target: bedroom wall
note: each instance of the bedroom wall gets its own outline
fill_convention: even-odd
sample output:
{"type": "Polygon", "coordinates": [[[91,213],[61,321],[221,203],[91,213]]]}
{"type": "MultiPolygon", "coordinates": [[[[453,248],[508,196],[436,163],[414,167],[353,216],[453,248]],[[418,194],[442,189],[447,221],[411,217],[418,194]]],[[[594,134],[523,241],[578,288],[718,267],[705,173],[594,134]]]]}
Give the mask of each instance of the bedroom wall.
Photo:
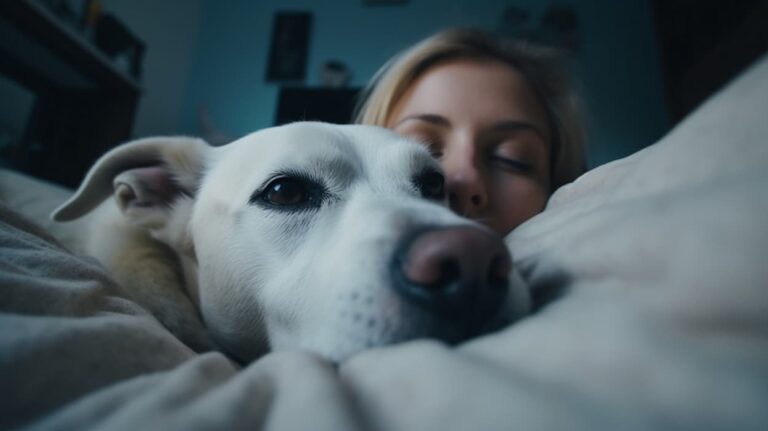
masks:
{"type": "Polygon", "coordinates": [[[273,15],[277,11],[310,11],[314,14],[308,59],[308,85],[316,85],[318,69],[324,60],[332,58],[341,60],[351,68],[353,75],[351,85],[360,86],[391,56],[407,45],[442,27],[452,25],[473,25],[483,27],[492,27],[505,2],[485,0],[473,1],[411,0],[403,6],[365,6],[362,0],[326,0],[321,3],[311,0],[264,0],[257,2],[245,0],[234,0],[226,2],[207,1],[197,60],[193,70],[184,115],[185,127],[193,128],[196,124],[196,110],[201,104],[208,105],[218,124],[228,130],[241,134],[273,123],[278,84],[264,82],[273,15]]]}
{"type": "Polygon", "coordinates": [[[607,0],[577,1],[581,29],[582,48],[577,58],[577,69],[582,82],[584,98],[587,102],[590,150],[588,155],[592,167],[633,153],[657,141],[669,128],[664,97],[660,62],[654,33],[650,2],[646,0],[625,0],[620,2],[607,0]]]}
{"type": "MultiPolygon", "coordinates": [[[[264,81],[273,16],[276,11],[311,11],[314,15],[308,58],[308,85],[317,85],[319,65],[330,58],[346,62],[353,72],[352,85],[362,86],[384,61],[404,47],[441,28],[460,25],[496,30],[503,9],[510,4],[530,10],[536,19],[552,4],[564,2],[556,0],[406,0],[405,4],[392,6],[366,6],[363,0],[229,0],[224,2],[211,0],[102,0],[105,9],[119,16],[147,45],[142,84],[144,90],[134,127],[134,136],[183,133],[200,134],[198,110],[206,106],[218,127],[228,134],[236,136],[273,124],[278,85],[264,81]]],[[[581,82],[589,116],[590,144],[589,157],[591,167],[630,154],[657,140],[667,129],[659,64],[652,26],[649,0],[573,0],[580,24],[580,49],[575,57],[574,70],[581,82]]],[[[11,83],[0,87],[0,107],[5,115],[1,122],[23,126],[25,115],[5,114],[28,112],[33,99],[11,83]]]]}
{"type": "MultiPolygon", "coordinates": [[[[326,60],[333,58],[345,62],[353,72],[352,85],[363,85],[383,62],[403,47],[443,27],[459,25],[496,29],[502,10],[510,4],[528,9],[537,17],[554,1],[519,0],[514,2],[493,0],[410,0],[402,6],[366,6],[362,0],[327,0],[320,2],[309,0],[231,0],[224,2],[206,0],[203,7],[200,31],[181,115],[181,131],[193,134],[200,133],[198,110],[205,105],[218,127],[234,136],[272,125],[278,85],[264,81],[273,14],[277,11],[309,11],[314,14],[308,58],[308,85],[316,85],[319,66],[326,60]]],[[[573,1],[579,18],[581,45],[573,68],[581,80],[589,112],[590,140],[592,145],[589,155],[592,166],[629,154],[657,140],[667,128],[658,62],[647,0],[630,0],[619,2],[604,0],[573,1]]]]}
{"type": "Polygon", "coordinates": [[[143,92],[134,125],[133,135],[137,137],[156,135],[176,134],[183,130],[181,123],[181,116],[188,86],[188,78],[197,51],[198,33],[201,27],[202,13],[205,0],[101,0],[105,11],[115,14],[146,44],[142,82],[143,92]]]}

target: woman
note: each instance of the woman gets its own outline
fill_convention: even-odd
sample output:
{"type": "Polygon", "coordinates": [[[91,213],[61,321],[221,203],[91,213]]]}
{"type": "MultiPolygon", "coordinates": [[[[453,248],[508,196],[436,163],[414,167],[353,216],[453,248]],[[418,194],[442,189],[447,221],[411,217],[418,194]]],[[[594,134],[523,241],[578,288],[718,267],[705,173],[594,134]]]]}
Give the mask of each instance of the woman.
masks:
{"type": "Polygon", "coordinates": [[[517,43],[497,41],[483,32],[467,29],[451,29],[437,34],[419,43],[390,60],[374,77],[365,92],[357,111],[355,122],[386,127],[423,142],[440,160],[445,172],[450,205],[456,212],[479,221],[503,235],[544,209],[548,198],[558,187],[573,180],[585,170],[584,139],[578,103],[554,52],[517,43]]]}

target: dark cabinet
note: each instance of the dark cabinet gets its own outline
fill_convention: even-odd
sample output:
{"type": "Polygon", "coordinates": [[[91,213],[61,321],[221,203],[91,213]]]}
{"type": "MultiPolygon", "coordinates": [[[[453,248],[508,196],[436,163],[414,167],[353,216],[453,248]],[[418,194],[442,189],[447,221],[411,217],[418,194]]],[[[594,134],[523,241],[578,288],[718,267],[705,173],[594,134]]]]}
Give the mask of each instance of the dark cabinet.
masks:
{"type": "Polygon", "coordinates": [[[75,30],[63,24],[49,11],[38,3],[22,0],[2,0],[0,4],[0,73],[35,94],[35,102],[27,124],[19,142],[3,154],[4,164],[32,175],[72,187],[77,185],[90,165],[108,149],[130,138],[135,114],[141,91],[139,83],[126,72],[117,68],[113,62],[75,30]]]}

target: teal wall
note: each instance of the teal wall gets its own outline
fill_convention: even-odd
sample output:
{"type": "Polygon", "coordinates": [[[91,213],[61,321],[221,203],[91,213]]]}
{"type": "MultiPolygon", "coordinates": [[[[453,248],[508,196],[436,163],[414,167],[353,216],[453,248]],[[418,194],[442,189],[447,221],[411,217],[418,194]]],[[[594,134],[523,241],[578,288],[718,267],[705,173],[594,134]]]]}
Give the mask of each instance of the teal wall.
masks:
{"type": "MultiPolygon", "coordinates": [[[[309,11],[313,13],[313,25],[308,56],[307,85],[317,85],[318,68],[327,59],[337,59],[347,64],[353,72],[352,85],[363,85],[382,63],[402,48],[442,28],[450,26],[474,26],[491,30],[497,28],[502,10],[509,4],[529,9],[537,18],[554,1],[438,0],[411,0],[401,6],[365,6],[363,0],[234,0],[220,1],[206,0],[202,9],[196,49],[187,78],[187,88],[181,114],[180,130],[191,135],[200,133],[197,111],[204,105],[219,128],[237,136],[273,124],[278,85],[264,81],[273,16],[276,11],[309,11]]],[[[648,0],[627,0],[619,2],[607,0],[572,1],[579,17],[581,45],[573,68],[581,84],[589,115],[590,144],[590,164],[594,166],[631,153],[657,140],[667,129],[659,67],[648,0]]]]}
{"type": "Polygon", "coordinates": [[[141,82],[143,92],[134,124],[133,132],[136,137],[152,135],[165,135],[178,133],[188,86],[187,79],[191,71],[193,60],[197,59],[197,46],[201,24],[202,10],[206,0],[101,0],[103,6],[106,11],[119,17],[146,45],[141,82]]]}
{"type": "Polygon", "coordinates": [[[645,0],[628,0],[620,1],[597,0],[593,1],[578,1],[582,48],[579,54],[577,68],[583,87],[582,91],[588,107],[588,122],[591,146],[589,156],[593,166],[631,154],[656,141],[666,132],[669,126],[666,112],[660,66],[649,2],[645,0]]]}

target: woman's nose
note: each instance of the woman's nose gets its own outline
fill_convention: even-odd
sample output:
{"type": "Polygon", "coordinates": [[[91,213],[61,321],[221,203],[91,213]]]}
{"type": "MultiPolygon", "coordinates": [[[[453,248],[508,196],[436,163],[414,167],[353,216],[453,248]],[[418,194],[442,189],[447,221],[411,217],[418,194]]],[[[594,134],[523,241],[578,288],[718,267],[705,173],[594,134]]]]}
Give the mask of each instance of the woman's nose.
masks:
{"type": "Polygon", "coordinates": [[[480,172],[474,161],[466,159],[444,166],[446,177],[446,187],[448,194],[450,207],[455,212],[461,215],[472,218],[480,215],[482,209],[488,204],[488,198],[487,191],[480,172]]]}

